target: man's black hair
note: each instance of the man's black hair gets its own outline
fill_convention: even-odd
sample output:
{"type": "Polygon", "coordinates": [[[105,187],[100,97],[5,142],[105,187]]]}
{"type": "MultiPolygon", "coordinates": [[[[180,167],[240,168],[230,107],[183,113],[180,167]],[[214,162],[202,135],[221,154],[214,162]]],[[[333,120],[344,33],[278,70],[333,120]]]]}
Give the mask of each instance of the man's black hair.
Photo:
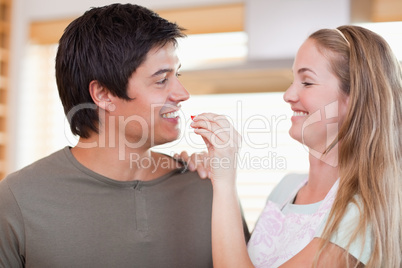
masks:
{"type": "Polygon", "coordinates": [[[127,86],[129,78],[132,74],[144,61],[148,52],[153,48],[159,46],[161,47],[170,42],[177,44],[176,39],[185,36],[182,32],[183,28],[162,18],[154,12],[144,7],[130,4],[114,4],[103,7],[92,8],[76,19],[66,28],[60,40],[56,58],[56,79],[59,93],[66,115],[73,111],[73,116],[68,116],[72,133],[88,139],[92,132],[98,133],[99,121],[98,111],[95,107],[89,91],[89,85],[91,81],[95,80],[110,91],[113,95],[126,100],[130,99],[127,95],[127,86]]]}

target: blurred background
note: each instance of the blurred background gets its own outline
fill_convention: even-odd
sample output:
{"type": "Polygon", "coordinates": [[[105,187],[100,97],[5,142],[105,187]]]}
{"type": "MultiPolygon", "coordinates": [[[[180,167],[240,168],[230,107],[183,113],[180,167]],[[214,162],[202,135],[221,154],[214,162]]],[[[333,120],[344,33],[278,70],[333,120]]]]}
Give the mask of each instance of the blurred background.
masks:
{"type": "MultiPolygon", "coordinates": [[[[205,150],[203,143],[190,129],[190,116],[209,111],[226,115],[233,123],[243,137],[239,169],[238,187],[247,222],[252,230],[270,191],[285,174],[295,172],[300,173],[308,171],[307,150],[288,136],[291,112],[289,106],[283,100],[283,93],[292,82],[291,65],[298,48],[309,34],[320,28],[333,28],[346,24],[358,24],[373,30],[382,35],[390,44],[398,58],[402,61],[402,0],[394,0],[139,0],[120,2],[143,5],[155,11],[168,20],[176,22],[187,30],[188,37],[179,42],[179,54],[182,65],[180,79],[192,96],[183,106],[181,114],[182,134],[179,140],[154,149],[170,154],[184,150],[190,153],[205,150]]],[[[54,61],[58,41],[65,27],[74,19],[90,8],[116,2],[107,0],[0,0],[0,178],[34,161],[66,146],[74,146],[78,139],[71,135],[58,95],[54,74],[54,61]]]]}

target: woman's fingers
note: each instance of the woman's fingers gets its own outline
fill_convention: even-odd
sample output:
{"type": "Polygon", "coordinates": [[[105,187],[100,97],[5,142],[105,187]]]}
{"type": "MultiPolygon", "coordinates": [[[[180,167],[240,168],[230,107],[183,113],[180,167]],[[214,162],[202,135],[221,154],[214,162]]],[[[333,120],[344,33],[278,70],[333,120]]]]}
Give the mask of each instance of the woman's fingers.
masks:
{"type": "Polygon", "coordinates": [[[240,135],[229,121],[226,116],[209,113],[203,113],[193,118],[191,125],[195,133],[201,136],[207,146],[208,152],[195,153],[190,156],[184,150],[178,157],[187,162],[189,170],[194,171],[196,170],[201,178],[205,178],[209,177],[214,183],[215,179],[226,177],[232,173],[235,174],[237,153],[241,140],[240,135]]]}
{"type": "Polygon", "coordinates": [[[236,161],[238,149],[239,149],[241,141],[240,135],[226,117],[226,116],[208,113],[204,113],[194,118],[191,125],[194,129],[194,132],[202,137],[208,149],[208,163],[203,167],[207,167],[208,176],[213,183],[217,180],[221,180],[222,178],[235,177],[237,161],[236,161]]]}
{"type": "Polygon", "coordinates": [[[218,115],[209,113],[203,113],[205,114],[201,114],[194,118],[192,123],[191,124],[192,127],[197,128],[203,128],[211,130],[213,132],[217,130],[218,129],[227,128],[231,128],[232,126],[226,117],[226,116],[222,115],[218,115]]]}
{"type": "MultiPolygon", "coordinates": [[[[190,160],[190,157],[186,151],[182,151],[180,154],[176,153],[173,156],[174,159],[180,160],[188,164],[190,160]]],[[[189,169],[191,170],[190,167],[189,169]]]]}
{"type": "Polygon", "coordinates": [[[197,171],[197,172],[202,179],[208,178],[209,171],[208,168],[208,155],[206,152],[194,153],[193,153],[190,157],[186,151],[183,151],[179,154],[176,153],[173,157],[176,159],[179,159],[187,163],[187,168],[191,171],[197,171]]]}
{"type": "Polygon", "coordinates": [[[207,146],[211,145],[222,148],[226,146],[237,147],[239,143],[239,135],[232,125],[225,116],[221,115],[209,114],[201,114],[194,118],[194,120],[191,125],[195,130],[195,133],[200,135],[211,144],[206,144],[207,146]]]}
{"type": "Polygon", "coordinates": [[[204,152],[200,152],[202,153],[196,153],[192,154],[190,158],[191,158],[190,162],[191,166],[192,164],[193,170],[196,170],[200,177],[204,179],[208,177],[208,170],[209,166],[208,165],[209,160],[208,158],[208,154],[204,152]]]}
{"type": "Polygon", "coordinates": [[[217,130],[216,132],[212,132],[206,129],[201,129],[199,128],[194,130],[194,132],[202,137],[207,147],[208,151],[228,148],[229,147],[235,147],[235,146],[232,141],[229,134],[222,131],[217,130]]]}
{"type": "Polygon", "coordinates": [[[179,154],[175,154],[174,157],[178,159],[180,159],[185,162],[189,162],[187,161],[191,158],[190,157],[186,151],[183,151],[179,154]]]}

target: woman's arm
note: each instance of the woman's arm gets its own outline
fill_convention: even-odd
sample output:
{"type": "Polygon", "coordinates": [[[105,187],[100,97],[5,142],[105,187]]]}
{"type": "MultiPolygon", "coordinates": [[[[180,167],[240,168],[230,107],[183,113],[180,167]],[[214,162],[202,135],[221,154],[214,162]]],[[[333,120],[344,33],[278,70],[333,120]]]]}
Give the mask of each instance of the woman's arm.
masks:
{"type": "Polygon", "coordinates": [[[237,194],[236,187],[232,185],[226,185],[220,181],[216,181],[214,184],[213,203],[212,212],[212,243],[214,267],[253,267],[253,266],[249,257],[245,242],[241,217],[237,194]]]}
{"type": "Polygon", "coordinates": [[[201,114],[195,118],[191,126],[195,129],[195,133],[200,135],[204,140],[208,149],[207,159],[208,157],[207,171],[213,184],[212,233],[212,243],[214,267],[253,267],[247,251],[246,243],[244,237],[243,227],[236,186],[236,165],[240,136],[227,119],[223,116],[212,114],[201,114]]]}

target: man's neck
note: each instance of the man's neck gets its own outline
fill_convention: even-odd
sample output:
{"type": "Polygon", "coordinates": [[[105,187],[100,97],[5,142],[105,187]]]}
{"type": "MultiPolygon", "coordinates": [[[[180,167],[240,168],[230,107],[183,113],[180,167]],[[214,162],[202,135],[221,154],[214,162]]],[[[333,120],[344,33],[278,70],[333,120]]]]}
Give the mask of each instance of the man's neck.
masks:
{"type": "Polygon", "coordinates": [[[160,154],[152,152],[150,148],[144,147],[134,148],[130,148],[126,146],[115,146],[111,147],[105,146],[101,146],[93,140],[93,138],[86,139],[80,138],[78,145],[71,149],[72,154],[82,165],[95,172],[111,179],[119,181],[148,180],[155,179],[169,172],[174,169],[174,165],[161,165],[161,158],[165,158],[165,162],[174,160],[160,154]]]}

